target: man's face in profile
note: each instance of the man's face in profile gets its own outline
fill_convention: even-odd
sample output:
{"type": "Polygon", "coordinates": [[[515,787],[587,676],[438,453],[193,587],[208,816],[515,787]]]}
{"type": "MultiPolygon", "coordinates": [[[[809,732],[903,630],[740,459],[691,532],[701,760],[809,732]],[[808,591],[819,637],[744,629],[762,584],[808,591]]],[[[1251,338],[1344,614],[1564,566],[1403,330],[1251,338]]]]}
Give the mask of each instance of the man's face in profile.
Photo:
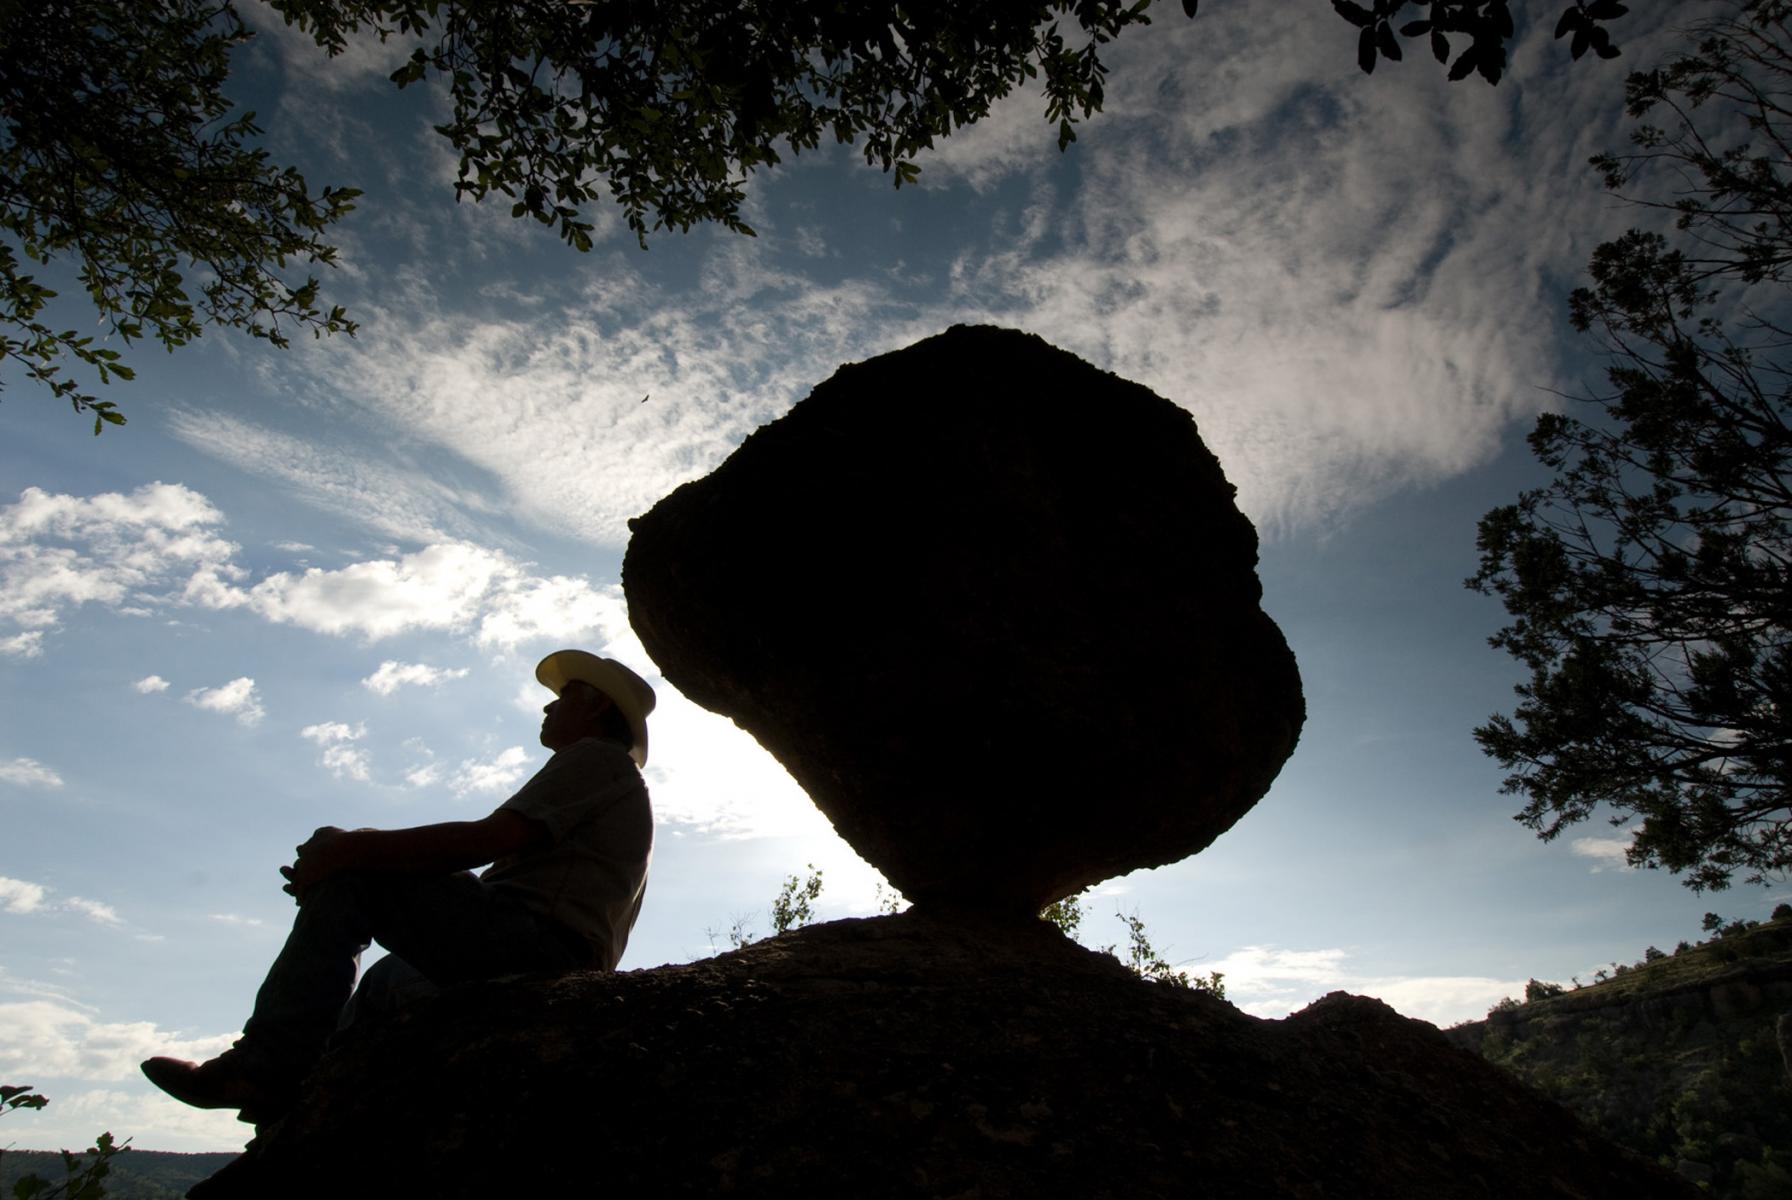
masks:
{"type": "Polygon", "coordinates": [[[592,686],[576,680],[566,684],[559,697],[544,706],[544,715],[539,740],[544,747],[556,751],[571,745],[597,728],[596,719],[611,703],[609,698],[592,686]]]}

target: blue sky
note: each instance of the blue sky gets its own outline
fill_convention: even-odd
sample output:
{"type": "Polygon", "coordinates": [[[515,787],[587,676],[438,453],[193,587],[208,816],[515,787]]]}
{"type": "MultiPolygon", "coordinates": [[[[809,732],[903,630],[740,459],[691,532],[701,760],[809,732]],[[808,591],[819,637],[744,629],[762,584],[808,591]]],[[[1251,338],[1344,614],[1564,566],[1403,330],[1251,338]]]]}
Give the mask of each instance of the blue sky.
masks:
{"type": "MultiPolygon", "coordinates": [[[[1356,72],[1353,31],[1323,6],[1255,2],[1166,15],[1112,47],[1108,107],[1061,156],[1038,97],[1020,96],[922,160],[922,186],[895,191],[849,147],[798,157],[750,184],[752,240],[709,229],[636,247],[614,212],[598,211],[599,246],[583,257],[501,207],[452,203],[453,158],[429,129],[442,97],[385,83],[402,50],[359,45],[335,63],[250,8],[262,35],[240,53],[232,88],[311,180],[366,188],[325,291],[362,322],[361,334],[277,350],[222,332],[175,356],[137,348],[138,381],[116,391],[131,424],[101,436],[9,373],[0,413],[0,1075],[50,1094],[47,1111],[11,1118],[3,1140],[27,1147],[85,1144],[102,1127],[155,1149],[231,1149],[249,1130],[154,1095],[135,1067],[149,1053],[209,1054],[229,1043],[292,913],[275,870],[315,825],[391,826],[484,815],[543,760],[533,662],[560,645],[587,645],[652,669],[630,632],[617,575],[629,517],[715,464],[836,368],[968,320],[1036,332],[1191,409],[1262,533],[1265,601],[1299,656],[1311,712],[1300,748],[1261,805],[1199,857],[1107,883],[1089,901],[1085,941],[1119,941],[1117,910],[1137,911],[1168,958],[1221,972],[1244,1010],[1273,1018],[1340,987],[1443,1024],[1475,1016],[1533,976],[1563,980],[1696,935],[1702,911],[1762,917],[1788,887],[1695,897],[1667,875],[1623,869],[1620,831],[1594,823],[1545,846],[1517,823],[1469,729],[1509,703],[1515,667],[1484,643],[1502,617],[1496,602],[1467,593],[1476,517],[1539,478],[1521,443],[1533,415],[1597,373],[1565,326],[1565,297],[1593,245],[1637,219],[1598,191],[1586,155],[1622,144],[1621,73],[1668,43],[1657,8],[1628,19],[1619,62],[1569,65],[1549,26],[1525,26],[1505,83],[1449,85],[1427,60],[1356,72]]],[[[752,740],[661,686],[650,776],[660,830],[648,900],[622,965],[638,969],[700,956],[736,918],[758,923],[783,877],[812,863],[825,871],[822,917],[869,913],[878,881],[752,740]]]]}

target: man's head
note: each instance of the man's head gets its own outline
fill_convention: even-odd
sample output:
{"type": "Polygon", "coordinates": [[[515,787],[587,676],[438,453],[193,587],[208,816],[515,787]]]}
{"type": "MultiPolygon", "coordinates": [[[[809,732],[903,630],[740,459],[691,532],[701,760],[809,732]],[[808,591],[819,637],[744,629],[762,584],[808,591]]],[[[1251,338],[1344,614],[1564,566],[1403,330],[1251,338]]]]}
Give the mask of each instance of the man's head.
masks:
{"type": "Polygon", "coordinates": [[[657,702],[652,688],[636,673],[612,659],[602,658],[580,650],[562,650],[546,656],[536,668],[537,679],[558,697],[546,706],[541,735],[542,745],[557,751],[587,736],[607,737],[624,743],[638,765],[645,765],[648,748],[646,718],[657,702]]]}

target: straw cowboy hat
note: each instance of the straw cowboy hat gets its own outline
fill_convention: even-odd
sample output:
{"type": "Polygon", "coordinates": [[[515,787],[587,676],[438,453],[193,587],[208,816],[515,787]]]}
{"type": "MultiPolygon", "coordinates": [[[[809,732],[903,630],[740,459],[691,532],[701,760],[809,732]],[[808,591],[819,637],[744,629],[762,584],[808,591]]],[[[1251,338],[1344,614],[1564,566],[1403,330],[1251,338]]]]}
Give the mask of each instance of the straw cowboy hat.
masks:
{"type": "Polygon", "coordinates": [[[536,667],[537,680],[558,696],[569,682],[580,681],[598,689],[611,699],[626,719],[631,730],[633,743],[629,753],[639,767],[647,761],[648,741],[646,718],[656,706],[654,690],[635,672],[613,659],[601,658],[583,650],[567,649],[548,654],[536,667]]]}

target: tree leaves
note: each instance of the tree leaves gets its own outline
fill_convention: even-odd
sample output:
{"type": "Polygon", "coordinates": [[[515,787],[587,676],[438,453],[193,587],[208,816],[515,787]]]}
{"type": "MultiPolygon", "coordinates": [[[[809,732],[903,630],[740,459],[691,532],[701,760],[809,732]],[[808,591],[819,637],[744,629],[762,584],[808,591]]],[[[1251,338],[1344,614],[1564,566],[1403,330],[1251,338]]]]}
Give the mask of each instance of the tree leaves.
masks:
{"type": "MultiPolygon", "coordinates": [[[[1674,215],[1675,233],[1635,229],[1596,248],[1568,308],[1575,328],[1601,337],[1610,355],[1609,392],[1581,399],[1589,414],[1545,413],[1529,437],[1531,451],[1555,478],[1483,517],[1478,533],[1480,567],[1468,586],[1501,597],[1511,621],[1491,639],[1530,671],[1512,714],[1495,714],[1475,737],[1508,771],[1504,790],[1526,798],[1518,817],[1546,839],[1601,810],[1634,830],[1628,860],[1681,873],[1692,889],[1725,888],[1738,875],[1759,883],[1792,866],[1792,481],[1792,407],[1784,326],[1792,289],[1792,168],[1752,144],[1781,145],[1792,132],[1778,100],[1792,80],[1787,30],[1744,14],[1701,25],[1671,62],[1628,80],[1629,112],[1640,119],[1661,103],[1671,118],[1665,128],[1640,123],[1631,134],[1636,153],[1597,155],[1591,162],[1611,189],[1654,185],[1627,200],[1674,215]],[[1737,306],[1723,293],[1745,287],[1748,304],[1737,306]]],[[[1603,31],[1592,22],[1624,15],[1623,5],[1601,0],[1565,12],[1557,28],[1597,51],[1603,31]]]]}
{"type": "Polygon", "coordinates": [[[1402,58],[1402,52],[1397,39],[1390,25],[1384,21],[1375,25],[1376,47],[1382,56],[1397,61],[1402,58]]]}
{"type": "MultiPolygon", "coordinates": [[[[575,251],[593,248],[592,204],[616,203],[642,246],[651,232],[713,222],[751,236],[741,213],[748,177],[831,137],[856,144],[900,186],[917,182],[919,153],[982,116],[1020,83],[1040,79],[1061,149],[1075,140],[1077,123],[1102,108],[1105,68],[1097,51],[1130,26],[1149,24],[1147,0],[969,0],[935,7],[786,0],[769,21],[762,7],[717,0],[502,5],[459,0],[272,0],[271,9],[334,56],[358,30],[411,45],[410,57],[390,75],[399,88],[435,77],[446,83],[450,112],[437,128],[457,152],[456,198],[501,197],[513,216],[548,225],[575,251]]],[[[147,336],[174,350],[219,323],[285,347],[292,329],[354,333],[340,306],[326,306],[306,266],[335,262],[323,232],[353,207],[354,189],[311,190],[297,171],[271,161],[250,114],[237,114],[222,92],[233,49],[252,37],[232,5],[211,0],[59,0],[54,21],[35,5],[0,5],[0,218],[10,239],[0,270],[0,354],[102,427],[124,419],[71,378],[70,365],[125,380],[129,371],[99,350],[147,336]],[[36,323],[49,293],[33,280],[28,264],[71,260],[103,324],[100,346],[36,323]]]]}
{"type": "Polygon", "coordinates": [[[1578,0],[1575,5],[1565,10],[1559,18],[1554,35],[1558,40],[1566,36],[1571,38],[1570,52],[1573,59],[1579,60],[1590,47],[1602,60],[1619,57],[1619,50],[1611,41],[1609,32],[1596,22],[1620,18],[1628,12],[1628,8],[1615,0],[1578,0]]]}
{"type": "MultiPolygon", "coordinates": [[[[1358,68],[1370,74],[1380,58],[1398,61],[1403,57],[1399,38],[1426,37],[1433,57],[1441,64],[1449,63],[1448,78],[1456,82],[1478,72],[1489,84],[1496,84],[1503,75],[1507,61],[1507,46],[1516,31],[1508,0],[1374,0],[1372,9],[1352,0],[1332,0],[1335,12],[1359,31],[1357,47],[1358,68]],[[1428,9],[1428,16],[1395,27],[1394,20],[1409,6],[1428,9]],[[1467,43],[1451,63],[1452,35],[1466,35],[1467,43]]],[[[1578,60],[1589,47],[1601,58],[1616,57],[1617,49],[1599,22],[1623,16],[1629,10],[1615,0],[1596,0],[1578,3],[1561,16],[1557,37],[1573,33],[1572,56],[1578,60]]]]}
{"type": "Polygon", "coordinates": [[[27,377],[94,418],[94,432],[126,422],[114,402],[97,400],[66,367],[87,367],[101,384],[134,378],[117,348],[149,335],[170,351],[186,344],[211,324],[235,327],[282,346],[295,325],[322,334],[355,331],[341,307],[322,307],[316,278],[293,283],[286,273],[293,264],[333,264],[336,252],[320,234],[354,207],[355,189],[327,187],[314,195],[297,171],[272,164],[250,114],[236,114],[221,90],[232,50],[249,36],[233,9],[195,0],[133,5],[117,0],[63,0],[50,22],[38,6],[0,6],[0,174],[0,232],[0,358],[19,363],[27,377]],[[97,336],[50,328],[39,317],[55,294],[37,283],[29,267],[68,261],[103,329],[97,336]]]}
{"type": "Polygon", "coordinates": [[[274,0],[273,8],[325,46],[340,46],[355,29],[416,37],[422,43],[392,78],[404,86],[432,74],[447,81],[453,113],[438,129],[460,154],[456,194],[476,201],[494,193],[506,197],[514,214],[552,222],[575,248],[589,245],[586,205],[614,200],[642,246],[652,232],[711,221],[748,233],[739,214],[750,175],[819,144],[822,136],[856,144],[901,187],[918,179],[917,154],[987,113],[993,103],[1025,80],[1040,78],[1061,149],[1075,140],[1077,122],[1102,107],[1104,67],[1097,51],[1126,28],[1149,21],[1141,0],[970,0],[950,6],[840,5],[831,0],[789,0],[770,23],[754,8],[716,0],[681,0],[653,6],[602,3],[521,7],[397,0],[348,5],[339,0],[274,0]]]}
{"type": "MultiPolygon", "coordinates": [[[[92,1156],[92,1161],[84,1162],[83,1157],[64,1150],[60,1155],[65,1176],[62,1182],[53,1184],[34,1173],[24,1173],[14,1180],[11,1190],[12,1200],[100,1200],[105,1194],[104,1181],[110,1173],[113,1159],[130,1150],[128,1143],[118,1143],[109,1132],[103,1132],[84,1154],[92,1156]]],[[[0,1085],[0,1115],[23,1109],[43,1109],[48,1103],[47,1097],[32,1092],[29,1086],[0,1085]]],[[[0,1148],[0,1159],[7,1152],[0,1148]]]]}

